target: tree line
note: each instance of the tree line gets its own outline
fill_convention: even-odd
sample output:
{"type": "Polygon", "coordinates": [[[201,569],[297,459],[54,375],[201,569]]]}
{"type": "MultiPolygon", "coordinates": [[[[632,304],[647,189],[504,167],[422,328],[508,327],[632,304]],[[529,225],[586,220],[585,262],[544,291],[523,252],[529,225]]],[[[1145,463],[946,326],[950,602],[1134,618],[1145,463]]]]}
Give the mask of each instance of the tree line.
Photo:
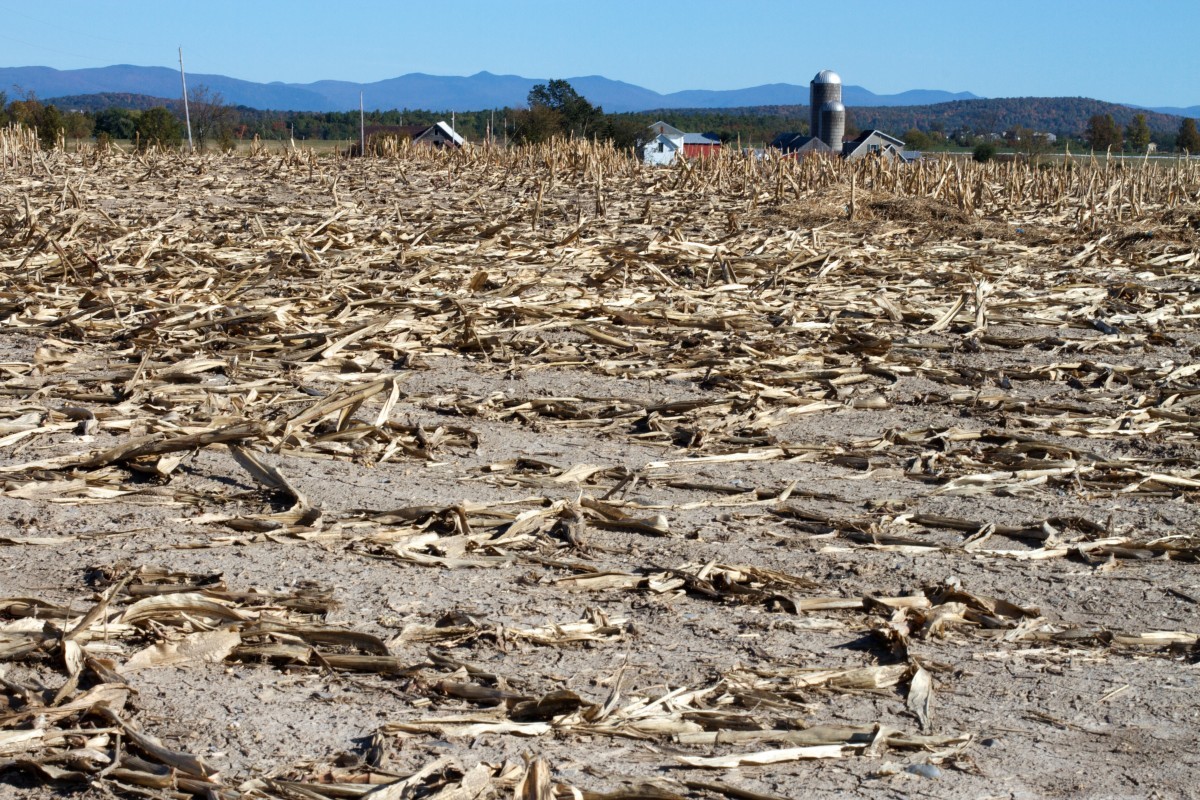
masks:
{"type": "MultiPolygon", "coordinates": [[[[1160,148],[1200,153],[1195,121],[1082,98],[1021,98],[1013,99],[957,101],[927,106],[847,109],[847,138],[864,129],[878,128],[903,138],[912,149],[924,150],[955,146],[972,147],[1001,136],[1010,147],[1024,151],[1047,150],[1045,132],[1096,150],[1143,152],[1151,142],[1160,148]]],[[[580,137],[611,141],[619,147],[631,147],[650,124],[662,118],[684,129],[713,133],[729,144],[764,145],[781,132],[807,133],[808,106],[776,106],[736,109],[691,109],[609,114],[583,97],[564,79],[533,86],[523,108],[503,108],[454,114],[454,128],[469,141],[490,140],[499,144],[543,141],[553,136],[580,137]]],[[[34,128],[49,147],[61,137],[131,140],[139,145],[177,146],[184,136],[182,102],[136,95],[84,95],[43,103],[30,93],[11,100],[0,91],[0,125],[15,122],[34,128]]],[[[293,112],[267,111],[227,104],[219,93],[199,85],[188,92],[193,141],[199,149],[233,147],[240,139],[278,139],[356,141],[360,134],[359,112],[293,112]]],[[[379,131],[398,131],[431,125],[449,115],[426,110],[395,109],[365,113],[366,126],[379,131]]]]}
{"type": "MultiPolygon", "coordinates": [[[[1110,114],[1094,115],[1089,120],[1084,138],[1095,151],[1128,150],[1132,152],[1145,152],[1152,141],[1152,133],[1147,123],[1146,115],[1141,113],[1135,115],[1123,129],[1110,114]]],[[[1176,150],[1192,153],[1200,153],[1200,134],[1197,130],[1196,119],[1184,118],[1172,144],[1176,150]]]]}
{"type": "Polygon", "coordinates": [[[61,139],[81,139],[94,137],[99,141],[110,139],[129,139],[141,149],[154,145],[161,147],[176,147],[182,142],[183,126],[173,111],[161,105],[139,110],[132,110],[114,107],[94,112],[75,109],[63,112],[56,104],[40,102],[32,92],[10,102],[5,92],[0,91],[0,127],[15,124],[34,130],[43,146],[50,148],[56,146],[61,139]]]}

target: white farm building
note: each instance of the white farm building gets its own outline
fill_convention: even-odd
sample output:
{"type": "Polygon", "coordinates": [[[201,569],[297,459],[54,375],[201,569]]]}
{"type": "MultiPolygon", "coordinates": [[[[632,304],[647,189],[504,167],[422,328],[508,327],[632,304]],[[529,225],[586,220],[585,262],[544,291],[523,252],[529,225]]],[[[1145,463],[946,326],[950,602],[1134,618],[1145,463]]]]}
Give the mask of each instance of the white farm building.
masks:
{"type": "Polygon", "coordinates": [[[645,134],[647,138],[639,141],[637,152],[638,159],[645,165],[668,165],[674,163],[675,159],[682,156],[684,151],[685,137],[684,132],[664,122],[660,121],[649,126],[645,134]]]}

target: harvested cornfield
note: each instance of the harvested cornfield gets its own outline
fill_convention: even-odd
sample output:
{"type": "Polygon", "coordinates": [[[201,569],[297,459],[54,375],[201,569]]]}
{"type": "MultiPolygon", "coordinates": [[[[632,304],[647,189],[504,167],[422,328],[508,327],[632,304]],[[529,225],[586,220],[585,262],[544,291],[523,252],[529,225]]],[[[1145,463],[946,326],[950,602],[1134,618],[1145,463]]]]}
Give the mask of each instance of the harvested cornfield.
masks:
{"type": "Polygon", "coordinates": [[[41,151],[23,132],[0,135],[0,793],[20,797],[287,799],[649,798],[1183,796],[1195,790],[1198,725],[1200,421],[1200,163],[1135,167],[1084,158],[1059,166],[757,160],[728,156],[652,171],[605,147],[577,142],[510,151],[437,152],[397,146],[382,157],[329,161],[295,149],[237,156],[41,151]]]}

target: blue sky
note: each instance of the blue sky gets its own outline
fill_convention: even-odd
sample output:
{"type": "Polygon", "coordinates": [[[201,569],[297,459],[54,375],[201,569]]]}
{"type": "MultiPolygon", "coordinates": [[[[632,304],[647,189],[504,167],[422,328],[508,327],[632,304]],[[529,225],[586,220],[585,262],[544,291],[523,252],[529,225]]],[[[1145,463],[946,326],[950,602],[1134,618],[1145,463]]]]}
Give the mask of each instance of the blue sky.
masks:
{"type": "Polygon", "coordinates": [[[730,89],[777,82],[805,84],[818,69],[835,68],[846,81],[882,94],[924,88],[974,92],[983,96],[1082,96],[1154,106],[1200,105],[1200,0],[1089,0],[1005,0],[877,4],[769,0],[663,3],[627,0],[508,0],[432,2],[217,0],[86,0],[0,1],[0,66],[46,66],[69,69],[124,63],[173,67],[182,44],[188,72],[221,74],[253,81],[307,82],[327,78],[367,82],[413,72],[464,76],[483,70],[543,79],[598,74],[665,92],[687,89],[730,89]]]}

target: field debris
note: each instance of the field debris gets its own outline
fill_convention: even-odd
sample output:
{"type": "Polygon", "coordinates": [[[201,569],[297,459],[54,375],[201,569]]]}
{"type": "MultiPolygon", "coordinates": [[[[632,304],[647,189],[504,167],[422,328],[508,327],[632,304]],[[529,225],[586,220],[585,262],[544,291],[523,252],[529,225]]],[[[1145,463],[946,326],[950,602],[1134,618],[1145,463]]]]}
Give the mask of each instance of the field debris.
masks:
{"type": "Polygon", "coordinates": [[[946,796],[1132,791],[1022,766],[1024,758],[1110,758],[1169,795],[1186,773],[1200,637],[1200,453],[1200,163],[1137,166],[1088,157],[1047,165],[716,158],[653,171],[596,142],[438,153],[400,147],[387,158],[340,160],[292,148],[241,155],[42,151],[22,131],[0,132],[0,606],[0,776],[40,799],[71,786],[123,798],[440,800],[868,796],[907,779],[946,796]],[[1186,764],[1156,778],[1148,764],[1186,764]]]}

